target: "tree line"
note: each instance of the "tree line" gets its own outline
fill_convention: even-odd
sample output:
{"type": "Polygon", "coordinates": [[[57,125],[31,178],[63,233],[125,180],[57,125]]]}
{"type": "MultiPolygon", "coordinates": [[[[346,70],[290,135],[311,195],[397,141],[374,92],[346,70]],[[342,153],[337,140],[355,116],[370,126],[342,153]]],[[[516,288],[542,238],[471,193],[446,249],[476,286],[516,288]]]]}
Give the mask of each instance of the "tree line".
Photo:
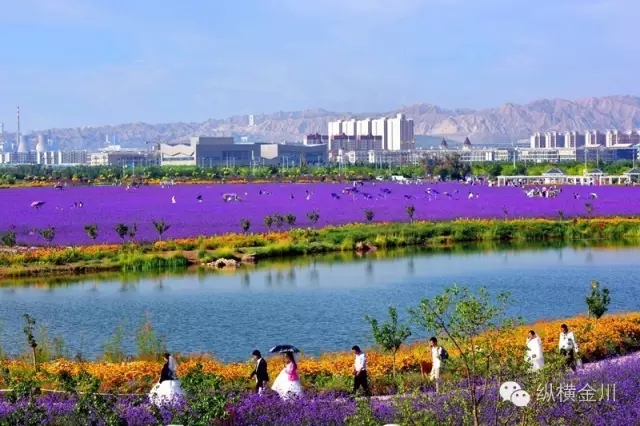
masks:
{"type": "MultiPolygon", "coordinates": [[[[416,164],[395,165],[365,164],[342,165],[334,164],[316,166],[302,165],[293,167],[267,166],[240,166],[232,167],[216,166],[209,168],[193,166],[140,166],[132,167],[110,166],[83,166],[55,167],[39,165],[29,165],[7,166],[0,168],[0,185],[10,185],[22,182],[42,183],[68,181],[89,184],[115,184],[125,182],[144,182],[162,180],[191,181],[262,180],[293,180],[302,179],[320,181],[346,179],[359,179],[368,180],[378,177],[389,178],[393,175],[400,175],[409,178],[415,178],[428,176],[445,180],[457,180],[472,176],[483,176],[494,177],[502,175],[539,175],[552,167],[556,167],[571,175],[581,175],[585,166],[583,162],[569,162],[557,164],[541,163],[482,162],[474,163],[463,162],[458,154],[441,159],[425,159],[416,164]]],[[[632,161],[617,161],[609,163],[588,163],[587,168],[592,169],[597,167],[609,174],[622,174],[632,167],[632,161]]]]}

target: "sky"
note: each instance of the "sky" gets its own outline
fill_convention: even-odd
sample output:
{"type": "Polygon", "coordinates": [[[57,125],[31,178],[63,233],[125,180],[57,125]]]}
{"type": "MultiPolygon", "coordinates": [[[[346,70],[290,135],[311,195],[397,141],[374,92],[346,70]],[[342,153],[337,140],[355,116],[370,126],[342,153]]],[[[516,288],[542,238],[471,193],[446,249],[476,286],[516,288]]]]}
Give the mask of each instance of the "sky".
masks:
{"type": "Polygon", "coordinates": [[[450,108],[493,108],[505,103],[524,103],[543,98],[575,99],[584,97],[639,93],[640,43],[635,42],[635,17],[640,16],[640,0],[631,0],[207,0],[170,1],[166,0],[0,0],[0,120],[8,131],[16,131],[15,108],[20,104],[23,132],[54,128],[142,122],[194,122],[240,114],[258,114],[314,108],[356,113],[389,111],[406,104],[429,103],[450,108]]]}

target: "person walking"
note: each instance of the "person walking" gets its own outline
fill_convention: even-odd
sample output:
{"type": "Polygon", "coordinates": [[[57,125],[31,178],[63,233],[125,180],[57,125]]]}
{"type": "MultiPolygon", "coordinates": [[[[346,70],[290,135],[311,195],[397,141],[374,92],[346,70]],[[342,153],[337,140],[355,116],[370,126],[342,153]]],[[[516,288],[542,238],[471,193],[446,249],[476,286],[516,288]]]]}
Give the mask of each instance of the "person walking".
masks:
{"type": "Polygon", "coordinates": [[[276,391],[280,396],[281,398],[285,400],[298,397],[303,393],[300,380],[297,371],[297,364],[295,360],[293,352],[284,352],[285,362],[285,366],[272,385],[272,390],[276,391]]]}
{"type": "Polygon", "coordinates": [[[253,358],[256,363],[256,367],[255,368],[249,377],[249,379],[255,377],[256,379],[255,392],[261,394],[264,390],[269,379],[267,366],[267,362],[263,359],[259,350],[254,350],[252,354],[253,358]]]}
{"type": "Polygon", "coordinates": [[[526,359],[530,366],[532,371],[537,371],[541,369],[544,365],[544,356],[543,352],[542,343],[540,339],[533,330],[530,330],[528,334],[527,341],[527,350],[526,359]]]}
{"type": "Polygon", "coordinates": [[[365,396],[369,397],[371,396],[368,382],[367,369],[367,358],[365,353],[361,351],[359,346],[356,345],[352,347],[355,357],[353,374],[354,374],[353,396],[354,394],[354,397],[361,386],[365,394],[365,396]]]}
{"type": "Polygon", "coordinates": [[[565,357],[567,366],[571,368],[572,371],[576,372],[576,356],[578,352],[578,348],[577,341],[573,332],[569,331],[567,324],[561,324],[561,331],[559,337],[559,349],[561,354],[565,357]]]}
{"type": "Polygon", "coordinates": [[[443,355],[445,352],[442,347],[438,345],[437,337],[431,337],[429,340],[429,344],[431,349],[432,365],[430,376],[430,379],[435,385],[436,394],[439,392],[440,378],[441,374],[442,362],[444,357],[443,355]]]}

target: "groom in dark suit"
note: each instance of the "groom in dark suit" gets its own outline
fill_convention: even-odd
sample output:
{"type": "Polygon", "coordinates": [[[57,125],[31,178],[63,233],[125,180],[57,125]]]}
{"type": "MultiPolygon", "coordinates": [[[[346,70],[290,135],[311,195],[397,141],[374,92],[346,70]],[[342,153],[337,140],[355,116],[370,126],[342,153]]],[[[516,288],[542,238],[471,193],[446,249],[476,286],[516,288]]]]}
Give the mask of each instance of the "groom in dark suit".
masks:
{"type": "Polygon", "coordinates": [[[254,350],[252,354],[253,357],[256,362],[256,366],[248,379],[252,379],[255,375],[256,379],[255,392],[258,393],[262,393],[262,392],[266,386],[266,384],[269,380],[267,369],[267,362],[263,359],[259,350],[254,350]]]}

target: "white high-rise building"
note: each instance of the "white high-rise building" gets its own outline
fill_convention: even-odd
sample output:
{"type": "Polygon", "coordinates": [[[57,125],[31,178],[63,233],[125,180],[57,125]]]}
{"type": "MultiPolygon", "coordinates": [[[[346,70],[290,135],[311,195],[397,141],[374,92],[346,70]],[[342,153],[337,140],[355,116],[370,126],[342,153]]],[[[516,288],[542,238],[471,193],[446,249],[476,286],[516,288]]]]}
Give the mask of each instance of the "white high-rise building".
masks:
{"type": "Polygon", "coordinates": [[[356,128],[357,128],[356,123],[357,123],[355,119],[352,119],[345,121],[342,123],[342,127],[343,133],[344,134],[348,136],[355,136],[357,135],[356,128]]]}
{"type": "Polygon", "coordinates": [[[385,150],[389,149],[387,143],[387,124],[388,118],[381,118],[372,120],[372,136],[380,136],[382,139],[382,149],[385,150]]]}
{"type": "Polygon", "coordinates": [[[365,118],[365,119],[357,121],[356,126],[356,132],[358,136],[367,136],[372,135],[372,120],[369,118],[365,118]]]}
{"type": "Polygon", "coordinates": [[[398,113],[395,118],[391,118],[387,120],[387,149],[392,151],[409,150],[414,149],[414,124],[412,119],[407,120],[403,114],[398,113]]]}
{"type": "Polygon", "coordinates": [[[338,136],[343,134],[343,125],[342,127],[343,122],[342,120],[338,120],[336,121],[332,121],[328,123],[328,145],[329,143],[328,149],[332,151],[332,140],[334,136],[338,136]]]}
{"type": "Polygon", "coordinates": [[[587,131],[585,134],[585,145],[591,147],[600,145],[602,146],[606,145],[606,135],[597,130],[587,131]]]}
{"type": "Polygon", "coordinates": [[[540,132],[536,132],[531,136],[530,141],[530,148],[534,149],[537,148],[545,148],[546,146],[545,135],[540,132]]]}
{"type": "Polygon", "coordinates": [[[565,133],[565,148],[582,148],[585,144],[585,135],[580,133],[576,131],[569,131],[565,133]]]}
{"type": "Polygon", "coordinates": [[[565,148],[565,140],[564,134],[559,133],[555,131],[545,132],[545,148],[565,148]]]}
{"type": "Polygon", "coordinates": [[[249,125],[250,127],[254,127],[255,125],[255,118],[253,114],[249,115],[249,125]]]}

